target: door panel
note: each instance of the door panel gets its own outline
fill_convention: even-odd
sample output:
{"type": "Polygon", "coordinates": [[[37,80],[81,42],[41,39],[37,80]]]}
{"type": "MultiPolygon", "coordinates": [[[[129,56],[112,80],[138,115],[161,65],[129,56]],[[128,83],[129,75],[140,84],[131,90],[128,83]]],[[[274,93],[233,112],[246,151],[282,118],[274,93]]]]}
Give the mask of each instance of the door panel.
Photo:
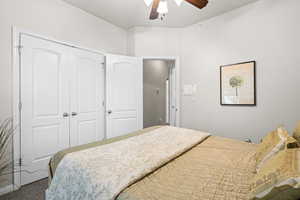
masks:
{"type": "Polygon", "coordinates": [[[73,51],[73,58],[72,85],[71,108],[73,114],[71,117],[71,146],[79,145],[88,143],[104,139],[105,134],[104,111],[104,57],[100,55],[77,49],[73,51]]]}
{"type": "Polygon", "coordinates": [[[112,120],[111,132],[110,133],[109,138],[116,137],[125,134],[135,131],[139,129],[137,126],[137,118],[135,117],[130,117],[122,118],[114,117],[112,120]]]}
{"type": "Polygon", "coordinates": [[[60,95],[59,92],[60,82],[59,78],[60,72],[60,66],[59,64],[61,55],[57,53],[42,49],[34,49],[33,52],[33,72],[32,70],[33,76],[33,86],[34,92],[33,90],[34,100],[33,98],[34,104],[33,103],[34,116],[37,117],[58,116],[60,103],[59,100],[60,95]],[[47,106],[43,105],[46,102],[52,102],[47,106]],[[50,82],[51,86],[49,88],[50,82]],[[47,90],[44,89],[47,88],[47,90]]]}
{"type": "Polygon", "coordinates": [[[107,111],[106,115],[107,131],[107,138],[110,138],[122,135],[138,130],[142,128],[142,60],[138,58],[114,55],[106,55],[106,88],[107,93],[106,98],[107,98],[106,103],[107,111]]]}
{"type": "Polygon", "coordinates": [[[54,124],[47,126],[45,125],[41,127],[34,127],[33,130],[33,146],[37,148],[39,151],[34,151],[34,156],[35,160],[39,160],[52,155],[57,152],[57,144],[59,144],[59,140],[60,128],[59,124],[54,124]]]}
{"type": "Polygon", "coordinates": [[[97,139],[97,121],[95,120],[89,120],[87,121],[80,121],[78,127],[78,137],[79,143],[84,144],[90,143],[96,141],[97,139]]]}
{"type": "Polygon", "coordinates": [[[23,49],[21,57],[21,99],[22,103],[21,122],[21,142],[21,154],[23,162],[21,168],[21,184],[23,185],[48,176],[47,168],[50,157],[58,151],[69,146],[69,119],[62,116],[64,112],[68,113],[68,90],[67,73],[68,57],[64,54],[67,50],[64,46],[27,36],[22,35],[21,42],[23,49]]]}
{"type": "Polygon", "coordinates": [[[119,111],[119,110],[126,111],[136,111],[137,107],[137,94],[138,92],[136,88],[138,71],[137,70],[135,65],[134,65],[130,61],[126,62],[115,63],[113,66],[112,73],[113,73],[111,85],[112,89],[112,93],[111,106],[114,110],[119,111]]]}

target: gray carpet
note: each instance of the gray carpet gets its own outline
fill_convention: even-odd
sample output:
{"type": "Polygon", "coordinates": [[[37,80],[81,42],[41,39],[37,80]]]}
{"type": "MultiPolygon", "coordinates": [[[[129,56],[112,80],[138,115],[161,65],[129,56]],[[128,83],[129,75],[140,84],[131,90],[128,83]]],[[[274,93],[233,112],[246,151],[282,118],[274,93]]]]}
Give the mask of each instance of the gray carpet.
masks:
{"type": "Polygon", "coordinates": [[[5,196],[0,196],[0,200],[44,200],[45,198],[45,190],[47,189],[48,185],[48,179],[44,179],[39,181],[38,181],[28,185],[23,186],[20,190],[4,195],[5,196]]]}

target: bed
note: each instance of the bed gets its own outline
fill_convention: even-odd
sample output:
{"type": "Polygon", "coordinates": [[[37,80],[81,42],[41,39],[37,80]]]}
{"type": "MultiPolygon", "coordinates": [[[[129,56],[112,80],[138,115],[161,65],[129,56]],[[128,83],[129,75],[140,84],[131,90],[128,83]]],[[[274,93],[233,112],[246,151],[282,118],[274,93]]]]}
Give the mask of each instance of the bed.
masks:
{"type": "MultiPolygon", "coordinates": [[[[221,137],[217,137],[202,133],[204,136],[199,141],[171,157],[166,161],[161,163],[131,180],[129,180],[125,187],[122,187],[112,196],[107,197],[107,199],[128,200],[148,200],[152,199],[169,200],[203,199],[204,200],[245,200],[249,199],[250,185],[249,179],[255,174],[255,161],[254,157],[257,145],[221,137]]],[[[51,160],[49,164],[50,182],[55,178],[57,169],[61,162],[67,155],[86,150],[120,142],[131,138],[135,138],[154,131],[159,132],[167,127],[159,126],[146,129],[124,136],[90,144],[68,149],[57,153],[51,160]]],[[[67,185],[69,184],[82,184],[79,180],[78,183],[72,179],[72,175],[68,176],[63,184],[56,184],[56,187],[52,187],[52,195],[48,191],[47,199],[52,199],[53,194],[57,194],[61,191],[71,190],[67,185]]],[[[72,199],[81,199],[85,195],[85,199],[106,199],[96,195],[89,196],[89,193],[97,193],[98,192],[85,190],[83,193],[74,195],[72,199]]],[[[69,191],[58,198],[70,199],[69,195],[77,192],[76,188],[74,191],[69,191]]],[[[173,131],[178,129],[173,127],[173,131]]]]}
{"type": "Polygon", "coordinates": [[[187,199],[224,200],[245,200],[249,198],[248,196],[250,189],[248,181],[253,174],[255,163],[253,157],[256,145],[219,137],[210,136],[203,142],[184,154],[148,176],[124,190],[119,196],[118,200],[135,200],[158,199],[162,200],[166,199],[181,200],[187,199]]]}

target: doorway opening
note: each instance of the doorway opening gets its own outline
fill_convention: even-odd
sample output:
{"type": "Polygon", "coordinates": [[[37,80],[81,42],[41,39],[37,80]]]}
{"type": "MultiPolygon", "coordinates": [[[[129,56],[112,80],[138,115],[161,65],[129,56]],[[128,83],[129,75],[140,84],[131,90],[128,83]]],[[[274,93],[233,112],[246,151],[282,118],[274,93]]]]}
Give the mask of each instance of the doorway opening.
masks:
{"type": "Polygon", "coordinates": [[[144,128],[160,125],[167,125],[176,126],[176,84],[175,67],[176,59],[154,59],[144,59],[143,62],[143,124],[144,128]]]}

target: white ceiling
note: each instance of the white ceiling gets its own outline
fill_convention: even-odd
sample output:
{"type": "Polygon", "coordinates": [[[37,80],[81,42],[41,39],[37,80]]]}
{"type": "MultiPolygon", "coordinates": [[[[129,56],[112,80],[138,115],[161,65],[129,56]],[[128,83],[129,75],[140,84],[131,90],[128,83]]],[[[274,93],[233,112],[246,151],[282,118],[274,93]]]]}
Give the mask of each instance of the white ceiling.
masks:
{"type": "Polygon", "coordinates": [[[96,16],[104,19],[114,24],[123,28],[129,28],[137,26],[157,26],[178,27],[182,27],[190,25],[195,23],[221,14],[242,6],[258,0],[209,0],[208,6],[201,10],[198,9],[186,2],[183,2],[179,8],[174,0],[167,0],[169,5],[169,12],[166,17],[162,22],[161,20],[151,21],[147,18],[149,18],[150,7],[149,8],[145,5],[144,0],[63,0],[66,2],[74,6],[82,9],[96,16]]]}

